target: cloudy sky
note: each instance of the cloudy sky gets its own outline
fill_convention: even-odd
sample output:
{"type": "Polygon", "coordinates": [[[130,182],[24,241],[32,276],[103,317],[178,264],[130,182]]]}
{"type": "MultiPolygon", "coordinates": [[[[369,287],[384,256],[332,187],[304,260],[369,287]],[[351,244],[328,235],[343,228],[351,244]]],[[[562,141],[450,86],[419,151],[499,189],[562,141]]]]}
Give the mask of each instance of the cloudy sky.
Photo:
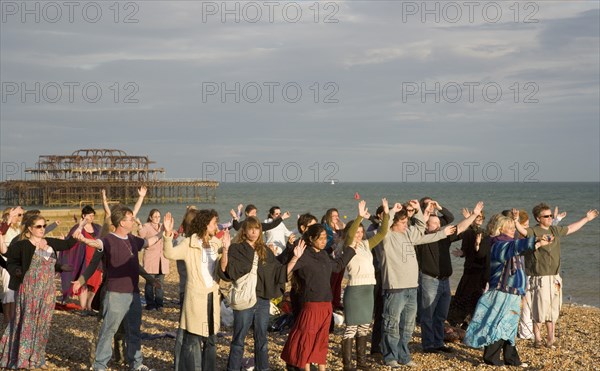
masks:
{"type": "Polygon", "coordinates": [[[600,181],[600,10],[598,1],[474,2],[421,1],[257,2],[144,1],[124,2],[27,2],[1,0],[0,73],[2,96],[0,118],[0,157],[3,181],[34,165],[39,155],[68,154],[80,148],[117,148],[134,155],[148,155],[173,178],[207,178],[222,181],[368,181],[600,181]]]}

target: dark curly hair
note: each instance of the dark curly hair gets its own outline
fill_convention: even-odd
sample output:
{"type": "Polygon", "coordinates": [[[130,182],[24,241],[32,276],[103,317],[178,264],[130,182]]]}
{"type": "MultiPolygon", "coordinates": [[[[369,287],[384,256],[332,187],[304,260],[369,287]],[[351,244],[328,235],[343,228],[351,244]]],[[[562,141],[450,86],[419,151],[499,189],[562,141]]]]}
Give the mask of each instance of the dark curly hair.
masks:
{"type": "Polygon", "coordinates": [[[198,238],[204,240],[206,243],[207,237],[208,239],[207,230],[208,224],[216,217],[218,222],[218,214],[216,210],[212,209],[204,209],[199,211],[192,221],[189,228],[189,235],[196,234],[198,238]]]}

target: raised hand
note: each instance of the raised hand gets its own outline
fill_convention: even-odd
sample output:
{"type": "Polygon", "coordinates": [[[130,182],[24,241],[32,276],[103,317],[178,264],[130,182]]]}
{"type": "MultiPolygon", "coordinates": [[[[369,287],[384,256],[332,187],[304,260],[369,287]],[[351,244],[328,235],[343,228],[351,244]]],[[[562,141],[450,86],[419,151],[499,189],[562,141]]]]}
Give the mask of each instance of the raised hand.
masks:
{"type": "Polygon", "coordinates": [[[512,208],[511,211],[512,216],[513,220],[518,221],[519,219],[519,210],[515,208],[512,208]]]}
{"type": "Polygon", "coordinates": [[[385,214],[389,214],[389,204],[387,198],[385,198],[385,197],[381,199],[382,204],[384,211],[385,214]]]}
{"type": "Polygon", "coordinates": [[[165,235],[169,237],[173,235],[174,221],[174,220],[171,213],[167,212],[164,217],[163,220],[163,224],[165,235]]]}
{"type": "Polygon", "coordinates": [[[484,207],[484,203],[481,201],[479,201],[476,205],[474,209],[473,210],[473,214],[477,215],[477,216],[481,215],[481,213],[484,207]]]}
{"type": "Polygon", "coordinates": [[[285,212],[281,215],[282,220],[283,219],[284,220],[290,217],[290,215],[291,215],[289,211],[287,211],[285,212]]]}
{"type": "Polygon", "coordinates": [[[597,217],[598,217],[599,213],[597,209],[592,209],[594,210],[590,210],[586,213],[586,217],[589,222],[597,217]]]}
{"type": "Polygon", "coordinates": [[[361,218],[366,218],[366,214],[368,213],[368,209],[366,206],[366,202],[365,200],[361,200],[358,204],[358,216],[363,217],[361,218]]]}
{"type": "Polygon", "coordinates": [[[303,239],[301,239],[297,246],[294,249],[294,257],[298,259],[302,256],[304,252],[306,247],[305,243],[303,239]]]}
{"type": "Polygon", "coordinates": [[[238,214],[241,213],[243,206],[243,204],[240,204],[237,206],[238,214]]]}
{"type": "Polygon", "coordinates": [[[232,210],[231,208],[230,213],[230,214],[233,219],[237,219],[238,217],[238,215],[233,208],[232,210]]]}
{"type": "Polygon", "coordinates": [[[402,204],[398,203],[395,203],[392,209],[393,212],[396,213],[402,210],[402,204]]]}
{"type": "Polygon", "coordinates": [[[465,219],[469,218],[471,215],[471,213],[467,208],[463,208],[462,210],[462,214],[465,219]]]}
{"type": "Polygon", "coordinates": [[[17,206],[13,208],[12,208],[9,213],[9,223],[14,223],[18,217],[19,214],[23,214],[24,211],[22,207],[21,206],[17,206]]]}
{"type": "Polygon", "coordinates": [[[444,232],[446,236],[449,236],[455,233],[456,231],[456,226],[452,225],[448,225],[444,228],[444,232]]]}
{"type": "Polygon", "coordinates": [[[146,196],[147,192],[147,188],[146,186],[142,186],[138,189],[138,193],[139,197],[143,197],[142,198],[146,196]]]}
{"type": "Polygon", "coordinates": [[[419,204],[418,200],[411,200],[410,199],[409,204],[415,208],[415,210],[421,210],[420,204],[419,204]]]}

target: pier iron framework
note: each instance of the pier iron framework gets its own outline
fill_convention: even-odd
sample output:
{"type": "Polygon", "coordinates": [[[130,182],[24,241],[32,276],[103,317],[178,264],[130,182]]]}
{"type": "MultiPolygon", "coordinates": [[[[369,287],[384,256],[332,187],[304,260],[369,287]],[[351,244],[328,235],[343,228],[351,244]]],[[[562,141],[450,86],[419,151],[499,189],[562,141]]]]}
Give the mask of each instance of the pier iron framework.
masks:
{"type": "Polygon", "coordinates": [[[145,156],[131,156],[121,150],[113,149],[80,149],[69,155],[40,155],[35,168],[27,168],[24,173],[31,174],[33,179],[21,180],[8,180],[0,183],[0,200],[3,204],[10,205],[76,206],[84,203],[101,204],[101,190],[105,189],[109,198],[127,204],[133,203],[138,197],[137,189],[143,185],[148,188],[145,203],[174,203],[215,202],[218,182],[198,179],[164,179],[165,169],[150,167],[156,163],[145,156]]]}

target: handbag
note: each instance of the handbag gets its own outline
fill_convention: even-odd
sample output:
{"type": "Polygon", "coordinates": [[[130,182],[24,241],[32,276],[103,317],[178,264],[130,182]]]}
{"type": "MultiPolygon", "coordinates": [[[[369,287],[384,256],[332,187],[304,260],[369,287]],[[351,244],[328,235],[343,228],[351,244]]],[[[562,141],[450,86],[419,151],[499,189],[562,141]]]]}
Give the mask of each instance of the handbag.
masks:
{"type": "Polygon", "coordinates": [[[244,310],[253,307],[257,301],[256,292],[257,280],[258,256],[255,252],[252,268],[250,272],[234,281],[232,287],[227,296],[230,307],[235,310],[244,310]]]}

